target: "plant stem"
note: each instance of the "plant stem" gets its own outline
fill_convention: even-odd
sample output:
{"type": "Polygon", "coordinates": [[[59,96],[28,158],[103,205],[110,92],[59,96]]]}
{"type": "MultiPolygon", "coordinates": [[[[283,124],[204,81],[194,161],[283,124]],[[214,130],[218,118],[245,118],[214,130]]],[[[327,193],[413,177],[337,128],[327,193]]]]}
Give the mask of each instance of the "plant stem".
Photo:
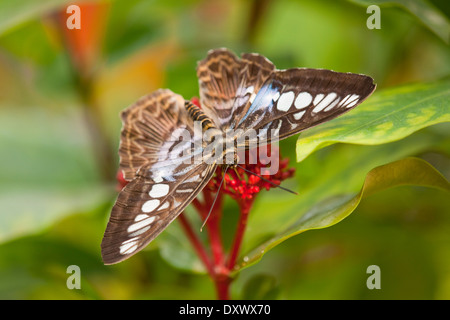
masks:
{"type": "Polygon", "coordinates": [[[214,201],[214,197],[217,196],[217,200],[215,205],[212,209],[211,214],[205,225],[207,230],[212,257],[212,263],[202,245],[196,242],[195,239],[199,239],[193,234],[191,234],[192,228],[188,224],[187,220],[183,217],[181,222],[184,226],[185,231],[188,235],[188,237],[193,244],[197,247],[196,250],[203,262],[207,268],[216,288],[217,297],[221,300],[230,300],[229,287],[232,279],[229,276],[230,271],[225,264],[225,256],[220,229],[220,224],[222,208],[223,196],[222,192],[216,195],[208,190],[203,190],[204,201],[203,203],[196,199],[192,202],[200,215],[201,219],[205,219],[211,209],[210,207],[214,201]]]}
{"type": "MultiPolygon", "coordinates": [[[[222,242],[220,229],[220,225],[222,206],[222,201],[223,195],[219,193],[217,196],[218,197],[215,206],[212,210],[211,215],[206,223],[207,227],[208,236],[210,241],[211,249],[214,261],[216,268],[224,266],[224,252],[222,242]]],[[[205,190],[204,194],[205,198],[205,203],[209,204],[213,204],[213,197],[210,191],[205,190]]],[[[203,214],[204,219],[206,218],[207,214],[211,208],[206,208],[205,206],[203,214]]]]}
{"type": "Polygon", "coordinates": [[[231,280],[232,280],[228,275],[226,276],[216,276],[215,280],[214,280],[216,287],[217,296],[219,300],[230,300],[229,287],[230,289],[231,280]]]}
{"type": "Polygon", "coordinates": [[[193,246],[199,257],[202,261],[204,265],[211,277],[214,277],[214,270],[213,265],[203,245],[200,240],[196,235],[193,230],[189,222],[182,212],[178,219],[181,224],[186,235],[189,240],[193,246]]]}
{"type": "Polygon", "coordinates": [[[207,230],[211,253],[211,258],[207,253],[203,245],[193,230],[185,216],[181,215],[179,219],[188,238],[192,244],[199,257],[204,264],[215,286],[218,299],[222,300],[226,300],[230,299],[230,285],[232,281],[230,274],[235,266],[240,250],[247,223],[250,210],[253,204],[254,199],[240,199],[238,202],[240,209],[240,216],[232,246],[227,260],[223,246],[220,225],[222,209],[223,197],[225,193],[214,194],[209,190],[203,190],[204,201],[202,202],[196,199],[192,202],[199,214],[201,219],[205,220],[210,210],[211,214],[205,224],[207,230]],[[211,209],[215,196],[217,196],[217,200],[215,206],[211,209]]]}
{"type": "MultiPolygon", "coordinates": [[[[220,229],[220,224],[222,209],[223,194],[221,193],[214,195],[209,190],[204,190],[205,203],[210,205],[214,202],[213,197],[217,196],[217,200],[216,203],[206,224],[214,263],[214,275],[213,279],[216,289],[218,299],[223,300],[230,300],[229,289],[231,279],[229,276],[229,269],[226,268],[225,261],[225,253],[223,247],[220,229]]],[[[205,219],[208,213],[211,208],[204,206],[202,216],[205,219]]]]}

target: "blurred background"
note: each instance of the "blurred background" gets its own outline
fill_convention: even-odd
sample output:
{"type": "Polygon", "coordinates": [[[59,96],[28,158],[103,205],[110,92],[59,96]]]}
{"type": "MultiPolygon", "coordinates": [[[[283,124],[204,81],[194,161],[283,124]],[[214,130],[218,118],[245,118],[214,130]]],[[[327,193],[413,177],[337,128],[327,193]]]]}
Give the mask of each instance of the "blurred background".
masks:
{"type": "MultiPolygon", "coordinates": [[[[77,2],[81,10],[81,30],[68,30],[65,22],[72,15],[65,10],[75,2],[60,0],[0,1],[0,299],[215,299],[214,285],[194,260],[176,261],[169,237],[180,233],[176,222],[143,252],[118,265],[104,267],[100,254],[100,243],[116,194],[117,152],[121,125],[119,112],[142,96],[159,88],[168,88],[188,99],[199,95],[195,66],[211,48],[228,47],[236,53],[257,52],[266,56],[279,68],[306,67],[367,74],[374,78],[379,91],[396,85],[437,80],[450,74],[449,26],[450,6],[447,0],[414,1],[272,0],[126,0],[77,2]],[[81,272],[81,289],[69,290],[66,285],[68,265],[79,265],[81,272]],[[369,4],[380,4],[381,29],[369,29],[366,25],[369,15],[366,11],[369,4]]],[[[450,201],[444,191],[415,187],[401,187],[382,192],[365,199],[352,215],[334,227],[302,234],[283,243],[264,256],[258,264],[242,271],[232,286],[232,298],[259,298],[258,289],[274,299],[450,299],[450,201]],[[382,290],[368,290],[366,268],[372,264],[380,265],[382,274],[382,290]],[[266,288],[255,289],[263,276],[266,288]]],[[[301,163],[295,161],[295,137],[283,142],[281,150],[297,173],[292,185],[299,190],[314,184],[322,171],[320,164],[351,153],[357,159],[380,156],[381,163],[387,150],[380,146],[336,145],[317,152],[301,163]]],[[[420,156],[431,162],[448,180],[450,176],[450,158],[449,125],[445,124],[425,129],[398,143],[394,147],[414,146],[401,154],[420,156]]],[[[236,209],[228,204],[225,214],[236,209]]],[[[367,171],[354,172],[363,178],[367,171]]],[[[258,206],[253,214],[265,209],[258,206]]]]}

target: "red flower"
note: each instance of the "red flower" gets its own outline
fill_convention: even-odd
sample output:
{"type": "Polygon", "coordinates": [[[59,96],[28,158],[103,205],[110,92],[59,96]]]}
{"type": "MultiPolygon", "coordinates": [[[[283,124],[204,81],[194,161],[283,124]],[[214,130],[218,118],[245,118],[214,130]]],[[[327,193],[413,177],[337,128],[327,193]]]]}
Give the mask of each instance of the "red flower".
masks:
{"type": "Polygon", "coordinates": [[[245,159],[249,160],[244,164],[240,164],[234,168],[228,168],[224,178],[222,168],[218,168],[215,175],[211,180],[207,186],[211,191],[217,191],[223,178],[224,180],[221,190],[236,200],[241,199],[253,199],[258,193],[264,189],[268,190],[281,184],[282,181],[293,176],[295,172],[295,168],[288,168],[289,159],[282,159],[279,152],[279,148],[269,145],[267,145],[267,152],[261,152],[260,148],[251,149],[245,152],[245,159]],[[277,163],[272,163],[265,161],[265,158],[258,157],[258,154],[262,155],[270,153],[272,159],[276,159],[277,163]],[[279,167],[275,174],[270,175],[267,169],[271,166],[279,167]]]}

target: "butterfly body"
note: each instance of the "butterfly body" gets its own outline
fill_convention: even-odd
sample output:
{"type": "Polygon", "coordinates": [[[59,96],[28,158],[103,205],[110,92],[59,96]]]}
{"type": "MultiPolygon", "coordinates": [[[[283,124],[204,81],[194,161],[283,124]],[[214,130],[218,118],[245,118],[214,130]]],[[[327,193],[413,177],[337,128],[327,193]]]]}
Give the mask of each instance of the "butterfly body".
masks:
{"type": "Polygon", "coordinates": [[[185,105],[186,109],[189,115],[195,123],[195,121],[197,121],[201,122],[202,128],[205,131],[211,129],[216,129],[218,130],[212,120],[197,106],[191,102],[186,100],[185,105]]]}
{"type": "Polygon", "coordinates": [[[238,147],[238,139],[239,135],[230,128],[224,131],[217,128],[213,122],[200,108],[189,101],[186,101],[185,106],[188,113],[194,122],[199,121],[201,124],[204,144],[202,145],[206,150],[211,147],[211,153],[205,152],[201,161],[212,162],[219,164],[226,164],[232,166],[239,164],[238,147]],[[222,152],[217,153],[218,149],[222,152]]]}
{"type": "Polygon", "coordinates": [[[219,165],[233,166],[246,160],[239,157],[241,151],[275,142],[332,119],[354,108],[368,97],[375,89],[373,79],[365,75],[335,72],[330,70],[299,68],[278,71],[271,62],[259,54],[243,54],[240,59],[227,49],[217,49],[209,51],[207,58],[199,62],[197,69],[200,91],[200,108],[167,89],[160,89],[142,98],[121,113],[123,124],[119,149],[121,171],[128,183],[120,193],[112,210],[102,243],[102,257],[106,264],[116,263],[124,260],[141,250],[164,230],[193,200],[208,182],[219,165]]]}

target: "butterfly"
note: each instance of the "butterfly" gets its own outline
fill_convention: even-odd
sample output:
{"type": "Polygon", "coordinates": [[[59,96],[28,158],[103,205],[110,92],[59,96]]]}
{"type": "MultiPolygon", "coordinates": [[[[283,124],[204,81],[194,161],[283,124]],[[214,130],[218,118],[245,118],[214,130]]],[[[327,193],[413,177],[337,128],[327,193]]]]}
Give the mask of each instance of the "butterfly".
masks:
{"type": "Polygon", "coordinates": [[[128,183],[120,192],[114,205],[101,243],[102,257],[105,264],[113,264],[125,260],[145,247],[154,239],[191,203],[212,177],[218,165],[224,165],[220,160],[230,156],[232,162],[236,162],[236,150],[245,150],[263,141],[268,144],[274,141],[283,139],[337,117],[359,105],[374,91],[376,86],[371,77],[359,74],[343,73],[322,69],[298,68],[283,70],[276,69],[273,63],[260,54],[248,53],[242,54],[240,58],[226,48],[209,50],[206,58],[198,63],[197,69],[201,109],[168,89],[160,89],[141,98],[122,112],[121,117],[123,124],[119,149],[120,169],[128,183]],[[212,139],[204,141],[201,133],[208,130],[218,133],[236,132],[231,139],[232,144],[221,153],[215,153],[207,148],[212,139]],[[238,139],[244,136],[251,137],[246,139],[238,139]],[[246,134],[252,130],[252,137],[246,134]]]}

